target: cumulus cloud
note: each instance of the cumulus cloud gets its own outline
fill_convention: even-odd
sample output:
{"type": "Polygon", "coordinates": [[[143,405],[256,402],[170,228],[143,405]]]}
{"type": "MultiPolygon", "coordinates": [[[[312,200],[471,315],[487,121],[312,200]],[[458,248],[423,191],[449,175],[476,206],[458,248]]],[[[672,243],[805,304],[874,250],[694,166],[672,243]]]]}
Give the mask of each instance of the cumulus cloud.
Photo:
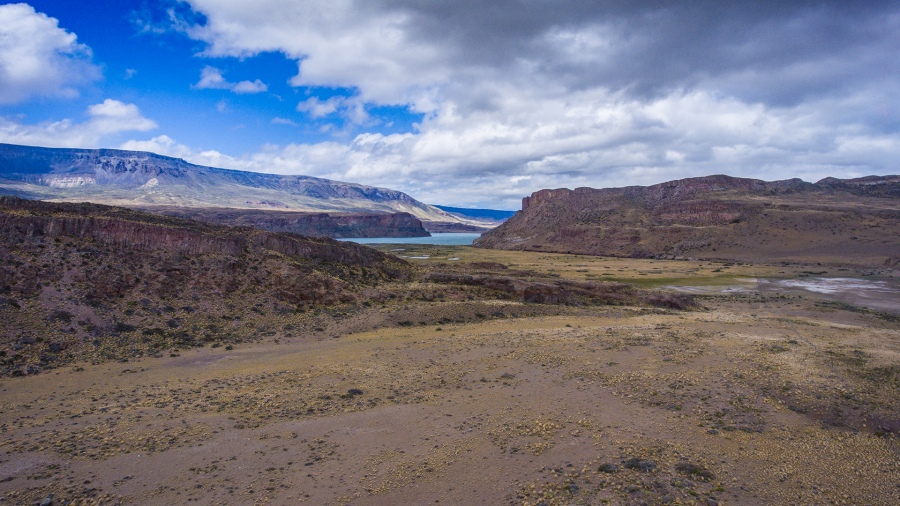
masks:
{"type": "Polygon", "coordinates": [[[869,83],[875,61],[892,66],[896,31],[900,26],[898,9],[882,2],[860,2],[851,6],[838,2],[786,2],[766,1],[747,3],[691,2],[667,5],[656,2],[613,1],[595,2],[570,1],[521,3],[517,0],[500,0],[486,4],[451,2],[320,0],[298,3],[287,0],[261,0],[252,4],[233,0],[187,0],[190,5],[205,16],[206,23],[187,28],[191,36],[209,43],[206,55],[244,57],[267,51],[279,51],[300,62],[294,85],[357,87],[365,100],[380,103],[406,104],[435,90],[456,93],[479,82],[512,81],[524,86],[561,85],[561,92],[598,86],[642,96],[665,94],[672,90],[714,85],[742,98],[795,102],[803,97],[840,89],[849,81],[869,83]],[[778,76],[777,87],[765,80],[778,76]]]}
{"type": "Polygon", "coordinates": [[[91,63],[91,51],[89,47],[77,42],[77,36],[58,26],[58,20],[36,11],[29,5],[22,3],[0,5],[0,103],[8,104],[21,102],[35,96],[55,96],[71,98],[78,95],[78,86],[100,78],[99,68],[91,63]]]}
{"type": "Polygon", "coordinates": [[[186,145],[180,144],[170,137],[166,135],[161,135],[147,140],[130,140],[121,144],[119,148],[124,150],[148,152],[179,158],[192,158],[198,155],[186,145]]]}
{"type": "Polygon", "coordinates": [[[87,112],[89,120],[79,123],[70,119],[36,124],[24,124],[14,119],[0,117],[0,142],[51,147],[101,147],[103,141],[122,132],[135,131],[148,131],[158,127],[154,121],[143,116],[136,105],[124,103],[118,100],[106,99],[103,103],[89,106],[87,112]]]}
{"type": "Polygon", "coordinates": [[[220,168],[229,168],[239,170],[252,170],[256,168],[258,172],[258,166],[246,159],[240,159],[229,156],[215,150],[199,150],[180,143],[167,135],[160,135],[147,140],[130,140],[120,144],[119,149],[134,151],[149,152],[177,158],[181,158],[194,164],[220,168]]]}
{"type": "MultiPolygon", "coordinates": [[[[235,168],[304,173],[399,188],[431,202],[516,207],[519,197],[546,186],[619,186],[716,173],[765,178],[848,176],[895,172],[900,148],[900,118],[895,100],[900,81],[896,57],[896,33],[900,33],[900,7],[890,2],[760,2],[541,1],[498,0],[493,2],[390,0],[312,0],[300,3],[287,0],[186,0],[202,21],[181,22],[180,29],[206,44],[206,57],[246,57],[273,50],[297,61],[297,74],[289,81],[295,86],[351,89],[353,97],[303,100],[296,109],[317,120],[356,112],[364,125],[368,106],[399,105],[423,114],[423,120],[406,134],[363,133],[349,141],[265,147],[257,153],[221,160],[235,168]]],[[[211,73],[211,87],[227,82],[211,73]]]]}
{"type": "Polygon", "coordinates": [[[233,83],[226,80],[221,70],[211,66],[205,66],[201,72],[201,77],[198,83],[193,86],[196,89],[218,89],[229,90],[239,94],[252,94],[264,92],[268,91],[268,86],[260,80],[250,81],[241,81],[237,83],[233,83]]]}
{"type": "Polygon", "coordinates": [[[297,111],[306,113],[311,119],[318,119],[330,116],[336,114],[345,119],[352,125],[361,125],[368,122],[370,116],[366,111],[364,102],[358,97],[333,96],[325,100],[321,100],[317,97],[311,97],[299,103],[297,107],[297,111]]]}
{"type": "Polygon", "coordinates": [[[102,103],[89,106],[88,113],[91,117],[88,124],[92,130],[102,135],[126,131],[147,131],[158,127],[155,122],[142,116],[137,106],[133,104],[127,104],[117,100],[107,99],[102,103]]]}
{"type": "Polygon", "coordinates": [[[719,98],[700,92],[675,94],[650,101],[611,97],[597,91],[586,91],[567,98],[582,104],[578,109],[566,108],[564,102],[544,97],[532,97],[536,106],[523,112],[515,99],[506,104],[500,114],[471,115],[464,118],[445,112],[424,121],[419,132],[402,134],[362,133],[349,142],[273,145],[240,157],[229,157],[217,152],[165,149],[157,150],[198,164],[270,173],[309,175],[399,189],[427,202],[517,209],[521,197],[541,188],[592,186],[603,187],[656,183],[671,179],[721,173],[772,180],[798,176],[811,182],[827,176],[853,177],[895,171],[900,154],[900,134],[879,132],[856,124],[834,130],[817,118],[818,103],[784,110],[719,98]]]}
{"type": "Polygon", "coordinates": [[[322,101],[316,97],[310,97],[309,99],[300,102],[297,107],[298,111],[307,113],[313,118],[320,118],[336,112],[341,103],[342,99],[341,97],[332,97],[324,101],[322,101]]]}

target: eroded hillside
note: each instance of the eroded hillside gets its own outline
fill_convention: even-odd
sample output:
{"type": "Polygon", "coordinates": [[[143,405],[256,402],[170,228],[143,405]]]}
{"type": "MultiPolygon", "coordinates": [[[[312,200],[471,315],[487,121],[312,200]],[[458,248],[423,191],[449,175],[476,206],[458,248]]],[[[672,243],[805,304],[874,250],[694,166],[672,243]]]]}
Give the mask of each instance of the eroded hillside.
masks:
{"type": "Polygon", "coordinates": [[[608,189],[542,190],[523,200],[523,210],[501,226],[483,235],[475,244],[480,247],[605,255],[638,258],[699,258],[753,262],[812,262],[894,268],[900,260],[900,177],[895,176],[840,180],[829,178],[812,185],[797,179],[772,182],[723,176],[711,176],[669,182],[651,186],[608,189]]]}
{"type": "Polygon", "coordinates": [[[272,331],[265,316],[292,312],[311,306],[325,306],[354,301],[368,288],[412,275],[410,266],[401,260],[364,247],[328,239],[213,225],[90,204],[53,204],[0,197],[0,292],[5,348],[4,371],[22,372],[86,357],[120,359],[185,346],[253,340],[272,331]]]}
{"type": "MultiPolygon", "coordinates": [[[[247,227],[230,227],[93,204],[47,203],[0,196],[0,319],[0,374],[15,375],[31,374],[79,361],[103,362],[170,353],[197,346],[225,346],[262,340],[283,332],[324,329],[335,315],[356,314],[363,328],[473,319],[497,299],[552,304],[598,305],[631,304],[666,307],[691,307],[692,298],[610,282],[569,282],[530,272],[508,272],[491,265],[460,268],[453,265],[426,269],[413,266],[396,256],[351,243],[287,233],[275,233],[247,227]],[[394,312],[402,301],[471,302],[468,306],[453,306],[394,312]]],[[[554,308],[528,307],[519,312],[538,315],[554,308]]]]}

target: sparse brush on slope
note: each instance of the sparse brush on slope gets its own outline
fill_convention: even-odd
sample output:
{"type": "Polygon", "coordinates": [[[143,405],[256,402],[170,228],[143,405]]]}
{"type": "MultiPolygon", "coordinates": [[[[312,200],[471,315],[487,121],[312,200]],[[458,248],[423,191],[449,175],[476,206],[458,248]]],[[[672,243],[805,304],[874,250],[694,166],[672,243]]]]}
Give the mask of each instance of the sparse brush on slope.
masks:
{"type": "Polygon", "coordinates": [[[795,179],[771,182],[720,175],[679,180],[645,187],[594,189],[590,188],[541,190],[523,199],[523,210],[499,227],[481,236],[474,244],[479,247],[639,258],[677,259],[688,258],[759,263],[781,262],[888,267],[897,263],[900,246],[900,176],[870,177],[846,180],[828,178],[814,184],[795,179]]]}
{"type": "Polygon", "coordinates": [[[31,374],[84,359],[95,363],[169,353],[196,346],[217,346],[297,335],[322,338],[326,333],[318,319],[322,313],[333,324],[350,312],[372,320],[371,325],[394,326],[409,322],[467,321],[486,317],[491,302],[500,300],[528,302],[537,313],[559,311],[552,306],[633,305],[684,309],[696,306],[691,296],[640,289],[626,283],[578,282],[507,269],[502,264],[483,262],[464,267],[446,265],[435,269],[415,267],[397,257],[352,243],[242,227],[229,227],[93,204],[50,203],[0,196],[0,375],[31,374]],[[466,310],[460,301],[476,305],[483,300],[487,308],[466,310]],[[386,320],[375,313],[387,307],[396,316],[386,320]]]}
{"type": "Polygon", "coordinates": [[[55,204],[4,197],[0,201],[0,315],[3,319],[0,368],[10,373],[31,365],[33,369],[81,356],[98,360],[146,354],[175,347],[253,339],[263,334],[278,319],[274,316],[309,307],[355,301],[361,290],[391,280],[407,279],[412,271],[406,262],[374,250],[329,239],[213,225],[92,204],[55,204]]]}

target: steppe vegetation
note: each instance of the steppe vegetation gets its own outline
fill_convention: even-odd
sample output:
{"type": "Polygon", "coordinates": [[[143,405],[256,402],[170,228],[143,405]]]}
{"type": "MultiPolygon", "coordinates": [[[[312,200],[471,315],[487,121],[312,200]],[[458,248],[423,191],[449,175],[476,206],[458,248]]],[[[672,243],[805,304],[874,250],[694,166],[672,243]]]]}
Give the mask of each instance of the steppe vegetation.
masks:
{"type": "MultiPolygon", "coordinates": [[[[31,297],[18,296],[2,310],[4,321],[21,324],[46,356],[55,336],[101,344],[75,349],[96,350],[45,363],[40,373],[0,379],[0,503],[29,504],[46,500],[92,504],[799,504],[896,504],[900,499],[900,321],[897,314],[841,304],[813,294],[760,292],[756,278],[835,276],[893,279],[890,271],[794,264],[760,265],[698,261],[640,260],[450,247],[380,246],[378,277],[333,271],[346,296],[314,302],[286,301],[266,284],[252,283],[276,273],[276,258],[249,264],[234,295],[194,300],[190,288],[136,295],[101,298],[90,321],[118,321],[127,326],[85,327],[74,310],[71,320],[34,310],[61,282],[52,279],[31,297]],[[675,285],[742,288],[686,297],[660,288],[675,285]]],[[[39,255],[22,263],[89,265],[94,275],[115,264],[107,255],[96,265],[78,257],[49,260],[39,255]]],[[[39,249],[54,252],[52,237],[39,249]]]]}

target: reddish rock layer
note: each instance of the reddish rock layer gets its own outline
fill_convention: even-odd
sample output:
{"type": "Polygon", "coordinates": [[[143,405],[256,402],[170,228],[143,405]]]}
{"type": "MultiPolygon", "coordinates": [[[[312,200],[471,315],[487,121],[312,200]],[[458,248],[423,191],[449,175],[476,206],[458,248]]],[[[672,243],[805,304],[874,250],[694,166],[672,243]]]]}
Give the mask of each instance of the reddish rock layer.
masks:
{"type": "Polygon", "coordinates": [[[814,184],[797,179],[771,182],[718,175],[674,181],[651,186],[604,189],[585,188],[541,190],[523,199],[523,210],[501,226],[485,234],[474,243],[481,247],[633,257],[679,258],[687,257],[758,262],[782,261],[843,263],[858,265],[885,266],[896,265],[900,251],[900,176],[870,177],[850,180],[826,179],[814,184]]]}
{"type": "Polygon", "coordinates": [[[420,220],[407,213],[363,213],[353,214],[313,213],[243,209],[201,208],[147,208],[147,210],[167,215],[224,225],[248,226],[275,232],[290,232],[313,237],[349,238],[372,237],[427,237],[429,234],[420,220]]]}

